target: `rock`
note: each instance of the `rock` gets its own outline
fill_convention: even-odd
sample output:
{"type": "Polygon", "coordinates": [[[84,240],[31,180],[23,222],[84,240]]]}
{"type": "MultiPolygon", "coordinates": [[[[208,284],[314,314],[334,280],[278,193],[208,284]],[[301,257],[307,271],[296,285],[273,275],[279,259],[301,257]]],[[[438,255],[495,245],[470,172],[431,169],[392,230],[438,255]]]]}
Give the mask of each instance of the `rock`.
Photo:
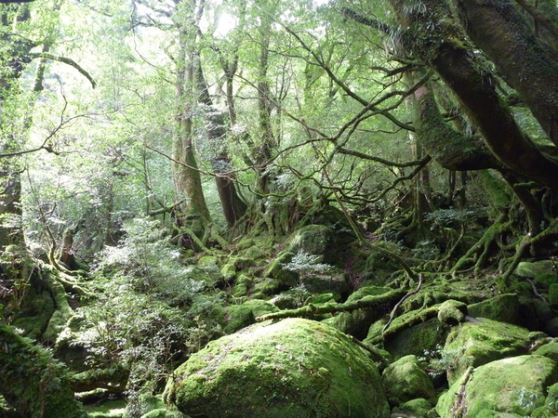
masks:
{"type": "Polygon", "coordinates": [[[256,317],[269,313],[278,311],[278,308],[270,302],[258,299],[251,299],[240,305],[230,305],[225,308],[225,322],[224,331],[228,334],[238,331],[238,330],[254,323],[256,317]]]}
{"type": "MultiPolygon", "coordinates": [[[[403,330],[394,335],[390,336],[385,342],[385,347],[396,359],[409,354],[420,356],[424,355],[426,351],[431,351],[436,350],[441,341],[444,341],[447,334],[447,329],[441,325],[437,318],[433,318],[424,322],[403,330]]],[[[403,319],[406,314],[399,317],[403,319]]]]}
{"type": "Polygon", "coordinates": [[[448,381],[452,384],[470,366],[475,367],[502,358],[526,353],[529,347],[529,333],[526,329],[509,324],[485,319],[480,319],[470,322],[466,322],[455,328],[449,334],[442,352],[442,356],[447,364],[447,371],[448,381]]]}
{"type": "Polygon", "coordinates": [[[538,355],[544,356],[558,362],[558,341],[551,341],[541,346],[534,351],[533,354],[538,355]]]}
{"type": "Polygon", "coordinates": [[[240,274],[235,281],[233,289],[233,296],[238,297],[243,297],[249,294],[250,290],[253,286],[254,282],[253,278],[250,277],[245,274],[240,274]]]}
{"type": "Polygon", "coordinates": [[[434,387],[431,379],[419,365],[416,355],[408,355],[389,365],[382,373],[382,381],[388,400],[392,405],[397,406],[404,402],[417,398],[433,398],[435,394],[434,387]]]}
{"type": "Polygon", "coordinates": [[[478,303],[472,304],[468,306],[468,314],[474,317],[480,317],[498,321],[510,323],[518,325],[524,325],[524,321],[521,317],[520,310],[521,306],[517,294],[502,294],[478,303]]]}
{"type": "Polygon", "coordinates": [[[331,272],[327,274],[314,274],[302,276],[300,279],[302,285],[311,293],[333,292],[337,294],[348,294],[349,286],[343,273],[339,272],[331,272]]]}
{"type": "MultiPolygon", "coordinates": [[[[371,324],[378,316],[378,309],[359,309],[351,312],[344,312],[324,321],[345,333],[353,336],[359,339],[366,337],[368,330],[371,324]]],[[[348,297],[347,302],[354,302],[364,298],[364,297],[378,295],[386,293],[392,290],[390,288],[378,286],[364,286],[355,291],[348,297]]]]}
{"type": "Polygon", "coordinates": [[[533,411],[545,404],[547,387],[558,381],[558,365],[553,361],[542,356],[530,355],[502,359],[485,364],[464,375],[452,385],[448,391],[440,397],[436,407],[438,414],[443,418],[450,418],[454,416],[483,417],[491,417],[516,416],[523,417],[532,416],[533,411]],[[458,415],[457,408],[467,415],[458,415]]]}
{"type": "Polygon", "coordinates": [[[392,416],[398,417],[403,416],[407,418],[422,418],[427,417],[429,412],[432,408],[431,403],[426,399],[422,398],[418,398],[403,403],[393,410],[392,416]]]}
{"type": "Polygon", "coordinates": [[[467,313],[467,306],[465,303],[454,300],[447,300],[440,305],[438,312],[438,319],[441,323],[452,326],[463,322],[467,313]]]}
{"type": "Polygon", "coordinates": [[[308,225],[296,231],[291,237],[286,249],[280,252],[267,268],[264,274],[265,277],[272,278],[279,282],[279,286],[282,291],[299,284],[299,273],[286,268],[296,255],[300,253],[318,257],[316,260],[319,263],[323,263],[330,248],[334,237],[331,228],[323,225],[308,225]]]}
{"type": "Polygon", "coordinates": [[[196,416],[211,418],[249,417],[306,418],[319,416],[323,418],[383,418],[389,416],[389,409],[383,390],[378,370],[365,351],[340,332],[322,323],[303,319],[287,319],[274,323],[257,324],[232,335],[223,337],[210,343],[175,371],[165,390],[165,401],[174,403],[180,411],[196,416]]]}
{"type": "Polygon", "coordinates": [[[537,283],[548,286],[553,283],[558,283],[558,263],[551,260],[539,260],[541,261],[529,262],[521,262],[519,263],[515,273],[520,276],[534,279],[537,283]]]}

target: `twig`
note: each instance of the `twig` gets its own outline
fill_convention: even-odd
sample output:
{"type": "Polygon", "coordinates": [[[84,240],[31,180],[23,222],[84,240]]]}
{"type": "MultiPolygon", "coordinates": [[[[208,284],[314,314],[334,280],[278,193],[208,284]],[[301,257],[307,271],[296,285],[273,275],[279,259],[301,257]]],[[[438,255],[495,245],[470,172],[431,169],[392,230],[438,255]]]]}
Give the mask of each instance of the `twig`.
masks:
{"type": "Polygon", "coordinates": [[[393,320],[398,309],[404,301],[408,299],[410,297],[416,294],[420,291],[423,281],[423,276],[424,275],[420,274],[418,275],[419,281],[417,287],[413,290],[408,293],[395,305],[390,314],[388,322],[385,325],[382,330],[382,334],[387,330],[393,321],[393,320]]]}

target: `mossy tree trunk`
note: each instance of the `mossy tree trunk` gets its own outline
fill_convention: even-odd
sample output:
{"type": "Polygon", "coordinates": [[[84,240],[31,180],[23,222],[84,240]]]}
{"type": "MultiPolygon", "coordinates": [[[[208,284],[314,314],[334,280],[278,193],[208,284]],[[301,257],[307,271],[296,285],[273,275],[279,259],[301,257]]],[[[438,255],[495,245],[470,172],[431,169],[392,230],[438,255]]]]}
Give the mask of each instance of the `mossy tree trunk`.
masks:
{"type": "Polygon", "coordinates": [[[225,118],[224,114],[214,107],[198,54],[197,71],[197,77],[199,92],[199,102],[205,106],[205,113],[207,128],[208,138],[212,147],[212,165],[217,188],[225,218],[229,227],[231,227],[243,216],[246,211],[246,204],[240,199],[235,186],[235,177],[231,169],[231,162],[227,150],[226,142],[227,132],[225,118]]]}
{"type": "Polygon", "coordinates": [[[477,59],[462,30],[451,18],[451,12],[446,2],[442,0],[427,0],[423,3],[427,12],[418,7],[407,7],[406,2],[401,0],[390,0],[400,23],[405,32],[404,37],[405,48],[414,56],[423,60],[437,71],[446,84],[453,90],[471,119],[479,129],[492,154],[508,169],[540,184],[558,191],[558,165],[546,157],[542,153],[516,123],[512,114],[495,90],[495,81],[488,69],[483,69],[482,63],[477,59]]]}
{"type": "Polygon", "coordinates": [[[177,13],[179,19],[176,23],[179,33],[179,51],[176,60],[176,98],[177,104],[175,134],[173,145],[173,162],[174,181],[179,201],[185,197],[188,201],[185,208],[180,211],[177,217],[177,222],[179,227],[185,226],[201,237],[210,221],[210,216],[203,192],[201,177],[195,156],[193,140],[193,125],[195,70],[196,20],[197,0],[179,3],[183,9],[177,13]]]}
{"type": "Polygon", "coordinates": [[[487,1],[483,0],[454,0],[464,27],[474,43],[484,51],[496,65],[499,72],[510,86],[514,88],[529,107],[551,140],[558,146],[558,52],[551,48],[536,36],[536,33],[518,9],[515,2],[510,0],[487,1]]]}

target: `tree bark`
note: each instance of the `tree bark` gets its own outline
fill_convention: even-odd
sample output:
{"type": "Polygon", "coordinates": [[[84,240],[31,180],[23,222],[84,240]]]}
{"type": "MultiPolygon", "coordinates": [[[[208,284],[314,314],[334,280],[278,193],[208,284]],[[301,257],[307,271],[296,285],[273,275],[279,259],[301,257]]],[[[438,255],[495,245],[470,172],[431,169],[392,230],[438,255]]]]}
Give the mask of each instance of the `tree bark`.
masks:
{"type": "Polygon", "coordinates": [[[173,146],[173,156],[174,162],[173,167],[175,187],[180,201],[185,196],[188,200],[187,207],[177,217],[178,226],[189,226],[195,233],[203,235],[206,226],[210,221],[210,216],[203,192],[200,173],[198,169],[193,146],[193,119],[195,71],[195,43],[196,39],[194,13],[196,4],[194,0],[191,5],[191,15],[187,17],[185,21],[177,22],[179,31],[179,52],[176,62],[177,77],[176,82],[176,97],[177,103],[175,136],[173,146]]]}
{"type": "Polygon", "coordinates": [[[206,81],[201,64],[198,59],[197,68],[197,75],[199,94],[199,102],[205,106],[205,113],[207,128],[208,138],[212,146],[212,165],[217,188],[225,218],[229,227],[231,227],[243,216],[246,211],[246,205],[240,198],[237,193],[235,186],[235,177],[231,170],[231,163],[227,152],[226,143],[227,129],[224,114],[215,108],[209,92],[207,81],[206,81]]]}
{"type": "Polygon", "coordinates": [[[473,122],[477,125],[493,155],[505,166],[514,172],[558,191],[558,165],[544,156],[527,135],[518,126],[511,113],[495,90],[495,83],[491,75],[476,58],[459,26],[449,18],[451,14],[448,5],[443,0],[425,0],[423,3],[428,13],[422,11],[422,8],[407,7],[404,0],[390,0],[400,23],[405,32],[403,36],[407,50],[434,68],[457,96],[473,122]]]}
{"type": "Polygon", "coordinates": [[[521,96],[554,144],[558,145],[558,52],[542,42],[511,0],[454,0],[464,27],[473,42],[485,52],[496,65],[499,72],[510,86],[514,88],[521,96]]]}

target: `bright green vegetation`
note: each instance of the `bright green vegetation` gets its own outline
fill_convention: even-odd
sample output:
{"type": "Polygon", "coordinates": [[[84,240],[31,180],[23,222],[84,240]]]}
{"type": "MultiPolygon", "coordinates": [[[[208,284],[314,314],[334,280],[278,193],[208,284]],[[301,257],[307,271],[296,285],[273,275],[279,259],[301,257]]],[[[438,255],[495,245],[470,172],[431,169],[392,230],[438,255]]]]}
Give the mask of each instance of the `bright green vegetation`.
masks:
{"type": "Polygon", "coordinates": [[[367,355],[366,351],[354,344],[347,336],[327,325],[303,319],[286,319],[276,323],[265,323],[247,328],[231,336],[227,336],[210,343],[177,369],[167,385],[165,396],[168,401],[177,405],[180,410],[193,416],[220,417],[235,417],[258,416],[292,418],[319,417],[360,417],[381,418],[389,416],[389,409],[384,394],[377,368],[367,355]]]}
{"type": "Polygon", "coordinates": [[[558,416],[558,89],[558,4],[551,0],[0,0],[0,418],[108,417],[113,418],[325,418],[401,416],[407,418],[523,417],[548,418],[558,416]]]}

